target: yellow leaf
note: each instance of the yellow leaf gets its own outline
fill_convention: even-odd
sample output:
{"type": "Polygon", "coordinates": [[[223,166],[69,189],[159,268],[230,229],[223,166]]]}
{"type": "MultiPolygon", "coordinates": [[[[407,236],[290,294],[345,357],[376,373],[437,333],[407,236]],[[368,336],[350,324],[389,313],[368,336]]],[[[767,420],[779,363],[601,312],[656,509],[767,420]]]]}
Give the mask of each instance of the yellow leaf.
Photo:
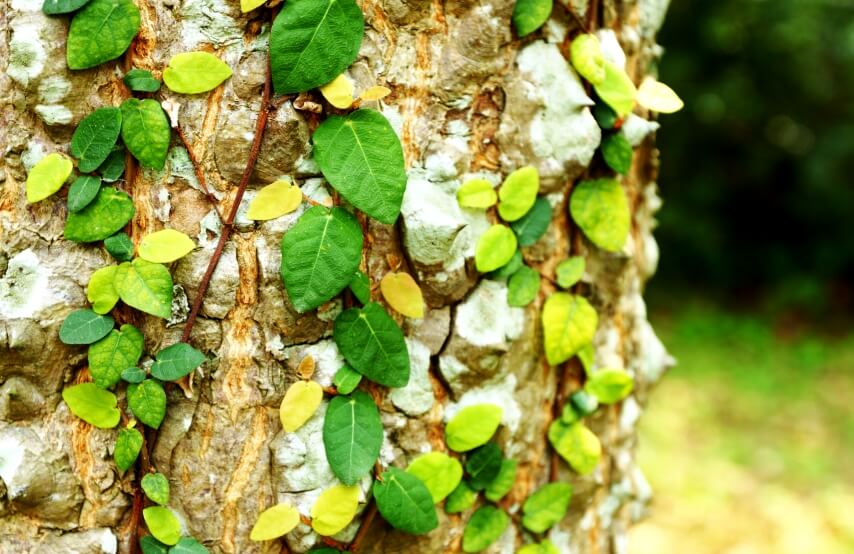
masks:
{"type": "Polygon", "coordinates": [[[280,406],[280,419],[285,431],[292,432],[300,428],[315,412],[322,401],[323,393],[322,387],[314,381],[298,381],[289,387],[280,406]]]}
{"type": "Polygon", "coordinates": [[[176,260],[186,255],[193,250],[196,246],[190,237],[183,233],[172,229],[165,229],[146,236],[141,240],[138,251],[139,257],[147,261],[155,263],[168,263],[176,260]]]}
{"type": "Polygon", "coordinates": [[[354,87],[352,81],[343,73],[332,81],[320,87],[320,91],[325,98],[335,107],[341,109],[349,108],[353,102],[353,93],[354,87]]]}
{"type": "Polygon", "coordinates": [[[303,197],[301,189],[287,180],[279,180],[262,188],[251,202],[247,214],[248,218],[254,220],[270,220],[295,211],[301,204],[303,197]]]}
{"type": "Polygon", "coordinates": [[[322,493],[311,509],[312,527],[318,534],[325,536],[333,535],[339,532],[350,523],[355,516],[358,507],[359,485],[348,486],[342,485],[336,485],[322,493]]]}
{"type": "Polygon", "coordinates": [[[264,541],[274,539],[286,534],[295,528],[300,521],[300,514],[296,508],[287,504],[278,504],[267,509],[260,514],[254,526],[251,530],[250,539],[254,541],[264,541]]]}
{"type": "Polygon", "coordinates": [[[40,160],[29,172],[26,182],[27,203],[34,203],[42,200],[50,196],[59,190],[71,173],[73,165],[69,159],[58,153],[51,153],[40,160]]]}
{"type": "Polygon", "coordinates": [[[497,202],[497,194],[492,183],[484,179],[470,179],[458,189],[456,194],[459,203],[462,207],[485,209],[493,205],[497,202]]]}
{"type": "Polygon", "coordinates": [[[385,299],[393,309],[408,317],[415,318],[422,318],[424,315],[424,303],[421,289],[412,277],[406,273],[388,273],[383,278],[380,284],[381,291],[385,299]]]}
{"type": "Polygon", "coordinates": [[[363,91],[359,98],[364,101],[377,101],[387,96],[392,92],[389,88],[382,86],[373,86],[363,91]]]}
{"type": "Polygon", "coordinates": [[[241,0],[241,11],[244,13],[251,11],[264,4],[266,0],[241,0]]]}
{"type": "Polygon", "coordinates": [[[649,110],[661,113],[673,113],[682,109],[684,105],[683,101],[679,97],[670,87],[663,83],[657,81],[651,77],[647,77],[642,83],[638,90],[636,99],[638,104],[649,110]]]}

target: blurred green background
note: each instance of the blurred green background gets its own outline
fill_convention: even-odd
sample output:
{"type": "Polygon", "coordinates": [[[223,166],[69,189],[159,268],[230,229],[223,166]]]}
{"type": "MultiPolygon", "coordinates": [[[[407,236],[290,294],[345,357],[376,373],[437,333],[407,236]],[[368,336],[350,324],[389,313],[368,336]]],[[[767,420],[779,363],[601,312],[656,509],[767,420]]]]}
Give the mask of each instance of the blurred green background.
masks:
{"type": "Polygon", "coordinates": [[[652,323],[678,364],[655,390],[642,423],[639,453],[642,466],[656,493],[649,518],[631,532],[631,554],[805,554],[854,553],[854,309],[854,0],[673,0],[660,39],[665,51],[659,78],[674,88],[687,103],[682,113],[660,117],[661,174],[659,182],[664,203],[656,236],[662,253],[659,269],[647,292],[652,323]]]}

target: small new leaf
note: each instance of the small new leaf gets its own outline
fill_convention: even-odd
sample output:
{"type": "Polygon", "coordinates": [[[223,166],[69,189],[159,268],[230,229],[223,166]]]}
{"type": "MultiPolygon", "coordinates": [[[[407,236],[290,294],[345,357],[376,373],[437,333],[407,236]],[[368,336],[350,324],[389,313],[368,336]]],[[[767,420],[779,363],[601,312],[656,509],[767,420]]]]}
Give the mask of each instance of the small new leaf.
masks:
{"type": "Polygon", "coordinates": [[[605,78],[598,84],[594,83],[595,90],[600,99],[613,109],[620,118],[626,117],[633,109],[637,93],[637,89],[625,71],[608,60],[604,60],[605,78]]]}
{"type": "Polygon", "coordinates": [[[542,316],[545,352],[549,365],[556,365],[568,360],[593,339],[598,323],[598,316],[595,310],[585,298],[560,291],[548,297],[543,307],[542,316]]]}
{"type": "Polygon", "coordinates": [[[499,198],[498,211],[503,220],[510,222],[517,220],[526,214],[533,207],[539,188],[539,175],[537,169],[531,166],[526,166],[511,173],[504,181],[498,193],[499,198]]]}
{"type": "Polygon", "coordinates": [[[601,404],[613,404],[622,400],[630,394],[633,388],[634,382],[633,378],[629,373],[622,369],[614,368],[607,368],[593,371],[585,384],[585,390],[590,394],[596,397],[601,404]]]}
{"type": "Polygon", "coordinates": [[[471,179],[465,183],[457,190],[456,195],[458,202],[462,207],[478,209],[485,209],[490,207],[496,203],[498,196],[491,182],[485,179],[471,179]]]}
{"type": "Polygon", "coordinates": [[[431,452],[420,456],[411,462],[405,471],[415,476],[421,480],[429,491],[434,503],[438,503],[450,494],[461,482],[463,471],[459,461],[441,452],[431,452]]]}
{"type": "Polygon", "coordinates": [[[677,112],[684,107],[684,103],[679,97],[670,87],[663,83],[656,81],[653,77],[648,77],[642,82],[637,94],[637,101],[639,105],[651,111],[668,114],[677,112]]]}
{"type": "Polygon", "coordinates": [[[479,239],[476,246],[475,261],[477,270],[483,273],[495,270],[510,262],[517,250],[517,237],[510,228],[499,224],[494,224],[479,239]]]}
{"type": "Polygon", "coordinates": [[[170,509],[160,506],[152,506],[143,509],[143,517],[148,529],[155,538],[166,545],[175,545],[181,537],[181,528],[178,520],[170,509]]]}
{"type": "Polygon", "coordinates": [[[149,499],[157,504],[164,506],[169,503],[169,483],[167,478],[161,473],[148,473],[141,478],[141,486],[144,492],[149,499]]]}
{"type": "Polygon", "coordinates": [[[347,365],[343,365],[338,371],[333,378],[333,382],[339,394],[350,394],[358,386],[363,376],[347,365]]]}
{"type": "Polygon", "coordinates": [[[166,413],[166,395],[162,385],[157,381],[152,379],[148,379],[138,384],[129,384],[127,390],[128,405],[135,417],[144,424],[154,429],[158,429],[166,413]]]}
{"type": "Polygon", "coordinates": [[[328,102],[338,109],[346,109],[350,107],[354,100],[353,96],[354,88],[353,82],[347,77],[344,72],[330,82],[320,87],[320,92],[328,102]]]}
{"type": "Polygon", "coordinates": [[[548,19],[551,13],[552,7],[552,0],[517,0],[515,4],[512,19],[516,31],[519,36],[523,37],[539,29],[548,19]]]}
{"type": "Polygon", "coordinates": [[[585,269],[585,259],[581,256],[574,256],[559,263],[556,269],[556,280],[559,286],[565,289],[569,288],[576,284],[582,277],[585,269]]]}
{"type": "Polygon", "coordinates": [[[593,34],[579,34],[572,42],[570,49],[571,62],[573,66],[579,74],[592,84],[596,85],[601,84],[606,78],[605,61],[601,51],[601,46],[598,38],[593,34]]]}
{"type": "Polygon", "coordinates": [[[132,69],[123,77],[123,81],[132,91],[143,92],[155,92],[159,90],[161,82],[155,79],[150,71],[139,69],[132,69]]]}
{"type": "Polygon", "coordinates": [[[620,184],[614,179],[597,179],[583,181],[577,184],[573,190],[570,202],[570,212],[573,219],[592,242],[604,250],[615,252],[622,249],[629,234],[631,219],[627,198],[620,184]]]}

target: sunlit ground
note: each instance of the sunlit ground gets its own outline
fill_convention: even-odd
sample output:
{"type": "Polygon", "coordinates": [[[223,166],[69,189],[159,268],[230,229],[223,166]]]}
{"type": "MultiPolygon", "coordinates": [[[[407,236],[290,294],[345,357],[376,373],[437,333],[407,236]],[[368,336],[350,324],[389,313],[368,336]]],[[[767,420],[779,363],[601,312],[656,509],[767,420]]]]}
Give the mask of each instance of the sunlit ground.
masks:
{"type": "Polygon", "coordinates": [[[754,316],[729,315],[712,308],[690,307],[678,313],[653,316],[654,325],[679,364],[658,386],[642,422],[639,456],[641,464],[656,493],[648,519],[632,530],[630,554],[849,554],[854,552],[854,329],[831,336],[808,331],[793,333],[790,326],[775,325],[754,316]]]}

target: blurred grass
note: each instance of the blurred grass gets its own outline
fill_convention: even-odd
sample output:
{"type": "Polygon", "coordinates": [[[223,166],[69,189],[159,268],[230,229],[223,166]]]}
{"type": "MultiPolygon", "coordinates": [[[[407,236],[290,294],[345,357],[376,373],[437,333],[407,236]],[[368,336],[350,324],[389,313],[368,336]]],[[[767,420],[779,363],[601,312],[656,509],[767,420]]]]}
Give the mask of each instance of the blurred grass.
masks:
{"type": "Polygon", "coordinates": [[[757,315],[732,313],[701,303],[689,303],[676,310],[653,312],[653,325],[679,363],[659,384],[642,419],[639,452],[640,463],[655,492],[650,518],[632,530],[630,554],[846,554],[854,552],[854,413],[854,332],[852,328],[829,335],[757,315]]]}

